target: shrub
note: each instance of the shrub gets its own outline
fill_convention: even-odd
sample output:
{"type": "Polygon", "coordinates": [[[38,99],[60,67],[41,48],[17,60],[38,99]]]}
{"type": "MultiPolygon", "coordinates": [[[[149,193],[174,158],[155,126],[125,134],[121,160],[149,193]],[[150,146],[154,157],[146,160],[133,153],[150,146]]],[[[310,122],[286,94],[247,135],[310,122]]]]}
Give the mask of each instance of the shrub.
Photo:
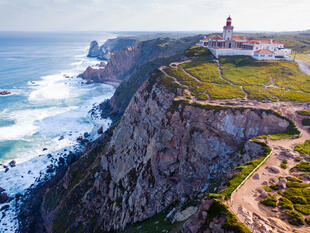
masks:
{"type": "Polygon", "coordinates": [[[273,184],[269,186],[271,187],[270,188],[274,190],[279,190],[279,189],[278,185],[274,184],[273,184]]]}
{"type": "Polygon", "coordinates": [[[280,167],[281,165],[281,168],[286,169],[287,168],[287,164],[281,163],[280,167]]]}
{"type": "Polygon", "coordinates": [[[289,176],[291,177],[287,177],[285,178],[289,181],[302,183],[303,181],[302,180],[295,177],[293,177],[289,176]]]}
{"type": "Polygon", "coordinates": [[[310,110],[302,110],[301,111],[297,111],[296,110],[297,114],[304,116],[310,116],[310,110]]]}
{"type": "Polygon", "coordinates": [[[309,203],[308,205],[295,204],[294,206],[296,210],[306,215],[309,215],[310,213],[310,207],[309,203]]]}
{"type": "Polygon", "coordinates": [[[291,210],[293,209],[293,205],[291,201],[284,197],[282,197],[279,199],[279,203],[278,205],[280,209],[286,209],[291,210]]]}
{"type": "Polygon", "coordinates": [[[277,199],[275,195],[274,195],[270,197],[267,197],[267,198],[260,201],[260,203],[266,206],[276,207],[277,205],[277,199]]]}
{"type": "Polygon", "coordinates": [[[288,188],[284,193],[284,197],[285,197],[295,204],[307,204],[308,200],[310,201],[310,196],[309,189],[295,188],[288,188]]]}
{"type": "Polygon", "coordinates": [[[293,171],[297,170],[298,171],[306,172],[310,172],[310,163],[308,162],[302,162],[298,164],[291,169],[293,171]]]}
{"type": "Polygon", "coordinates": [[[305,221],[309,226],[310,224],[310,218],[306,218],[305,221]]]}
{"type": "Polygon", "coordinates": [[[208,222],[211,222],[215,217],[219,217],[223,214],[226,218],[225,222],[223,223],[222,228],[227,231],[229,231],[241,233],[250,233],[246,226],[239,222],[235,215],[228,210],[228,207],[219,200],[214,200],[208,211],[208,222]]]}
{"type": "Polygon", "coordinates": [[[273,191],[270,187],[266,186],[264,186],[265,191],[268,192],[272,192],[273,191]]]}
{"type": "Polygon", "coordinates": [[[304,219],[302,215],[298,212],[293,210],[288,210],[287,213],[289,215],[289,219],[288,222],[293,225],[298,226],[304,225],[304,219]]]}
{"type": "Polygon", "coordinates": [[[300,152],[301,154],[305,154],[310,155],[310,140],[307,140],[303,143],[305,144],[300,144],[295,146],[294,150],[300,152]]]}
{"type": "Polygon", "coordinates": [[[302,125],[305,126],[310,126],[310,118],[307,118],[302,120],[302,125]]]}
{"type": "Polygon", "coordinates": [[[283,159],[282,162],[283,164],[287,164],[289,162],[285,159],[283,159]]]}
{"type": "Polygon", "coordinates": [[[299,162],[303,159],[299,156],[295,158],[295,161],[299,162]]]}
{"type": "Polygon", "coordinates": [[[286,184],[287,187],[290,188],[305,188],[310,186],[308,184],[304,184],[299,182],[292,181],[288,181],[286,184]]]}

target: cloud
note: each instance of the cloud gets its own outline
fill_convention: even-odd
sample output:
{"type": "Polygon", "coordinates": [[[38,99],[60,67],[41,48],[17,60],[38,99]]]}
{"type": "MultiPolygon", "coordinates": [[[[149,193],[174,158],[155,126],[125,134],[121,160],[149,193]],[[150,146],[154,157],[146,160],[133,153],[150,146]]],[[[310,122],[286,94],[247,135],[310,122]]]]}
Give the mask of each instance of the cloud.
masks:
{"type": "Polygon", "coordinates": [[[237,30],[291,30],[310,29],[310,23],[309,16],[310,4],[309,0],[221,0],[138,0],[36,0],[0,0],[0,21],[5,23],[0,24],[0,30],[220,30],[225,21],[226,17],[231,14],[233,18],[233,22],[237,30]]]}

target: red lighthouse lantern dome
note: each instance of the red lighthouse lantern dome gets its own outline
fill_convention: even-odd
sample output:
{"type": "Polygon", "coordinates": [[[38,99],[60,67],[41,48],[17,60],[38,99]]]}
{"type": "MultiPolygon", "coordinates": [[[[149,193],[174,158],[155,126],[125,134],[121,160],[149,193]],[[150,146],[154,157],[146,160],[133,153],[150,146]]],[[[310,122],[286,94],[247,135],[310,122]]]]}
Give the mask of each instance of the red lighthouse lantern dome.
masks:
{"type": "Polygon", "coordinates": [[[226,26],[231,26],[232,24],[232,20],[230,16],[227,18],[226,26]]]}

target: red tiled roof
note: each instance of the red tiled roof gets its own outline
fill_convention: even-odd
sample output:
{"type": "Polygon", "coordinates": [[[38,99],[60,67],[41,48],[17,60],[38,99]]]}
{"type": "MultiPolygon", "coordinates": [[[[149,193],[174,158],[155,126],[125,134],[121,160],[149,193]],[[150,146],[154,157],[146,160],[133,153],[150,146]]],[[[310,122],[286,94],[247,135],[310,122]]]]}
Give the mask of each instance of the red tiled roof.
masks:
{"type": "Polygon", "coordinates": [[[244,37],[233,37],[234,40],[243,40],[241,41],[248,40],[244,37]]]}
{"type": "Polygon", "coordinates": [[[262,49],[262,50],[255,51],[254,53],[263,54],[273,54],[275,53],[271,51],[266,49],[262,49]]]}
{"type": "Polygon", "coordinates": [[[223,40],[223,38],[222,37],[217,35],[217,36],[212,37],[211,39],[214,40],[223,40]]]}

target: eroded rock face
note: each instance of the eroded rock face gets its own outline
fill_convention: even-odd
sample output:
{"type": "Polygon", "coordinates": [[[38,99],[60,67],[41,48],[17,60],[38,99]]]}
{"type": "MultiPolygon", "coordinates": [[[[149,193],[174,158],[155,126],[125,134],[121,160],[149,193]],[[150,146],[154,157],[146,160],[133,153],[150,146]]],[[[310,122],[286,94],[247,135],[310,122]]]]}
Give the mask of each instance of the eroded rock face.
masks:
{"type": "Polygon", "coordinates": [[[100,50],[99,45],[97,41],[92,41],[90,44],[89,52],[88,53],[88,57],[98,57],[98,56],[100,52],[100,50]]]}
{"type": "MultiPolygon", "coordinates": [[[[58,185],[50,190],[45,196],[42,208],[42,215],[48,232],[82,231],[87,232],[110,231],[124,228],[129,224],[146,219],[161,211],[185,197],[189,199],[198,193],[212,179],[222,177],[233,168],[257,157],[262,150],[261,145],[246,141],[255,136],[284,131],[289,123],[270,111],[250,109],[218,108],[207,108],[174,102],[175,94],[170,92],[155,79],[151,78],[139,90],[134,96],[119,123],[102,137],[112,134],[107,143],[98,145],[84,155],[77,163],[73,164],[65,176],[58,185]],[[239,152],[242,147],[243,154],[239,152]]],[[[216,229],[218,223],[214,222],[213,228],[216,229]]]]}

